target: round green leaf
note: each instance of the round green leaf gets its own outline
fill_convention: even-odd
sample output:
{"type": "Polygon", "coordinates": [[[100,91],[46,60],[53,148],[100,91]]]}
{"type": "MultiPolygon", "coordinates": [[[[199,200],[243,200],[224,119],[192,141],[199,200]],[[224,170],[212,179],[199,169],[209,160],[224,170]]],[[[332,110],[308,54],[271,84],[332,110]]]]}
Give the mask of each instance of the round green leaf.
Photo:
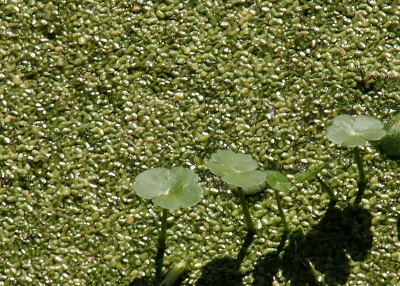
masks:
{"type": "Polygon", "coordinates": [[[175,209],[189,207],[194,205],[200,201],[202,194],[202,189],[198,184],[198,176],[190,169],[179,167],[177,167],[170,170],[165,168],[157,168],[152,170],[148,170],[143,172],[137,176],[136,181],[133,185],[133,188],[137,195],[147,199],[152,199],[154,204],[167,209],[175,209]]]}
{"type": "Polygon", "coordinates": [[[258,163],[252,159],[250,155],[238,153],[236,153],[230,150],[218,150],[217,152],[211,155],[211,159],[208,163],[208,167],[215,175],[222,176],[229,174],[233,174],[239,172],[251,171],[258,168],[258,163]]]}
{"type": "Polygon", "coordinates": [[[208,167],[213,174],[220,176],[224,182],[240,187],[245,188],[261,184],[265,181],[265,174],[257,169],[259,164],[249,156],[251,155],[236,153],[229,150],[218,150],[216,153],[212,154],[211,159],[208,163],[208,167]]]}
{"type": "Polygon", "coordinates": [[[383,123],[378,119],[362,115],[359,115],[354,118],[354,128],[355,132],[359,134],[359,136],[369,141],[373,141],[381,139],[387,133],[385,132],[383,123]]]}
{"type": "Polygon", "coordinates": [[[355,116],[355,117],[347,115],[340,115],[332,120],[333,125],[329,126],[327,129],[327,138],[335,144],[339,144],[346,147],[351,147],[360,146],[364,145],[367,141],[380,140],[387,132],[382,128],[384,127],[381,121],[377,119],[368,116],[360,115],[355,116]]]}
{"type": "Polygon", "coordinates": [[[222,176],[222,180],[228,184],[231,184],[239,187],[246,188],[262,184],[265,180],[265,173],[261,171],[257,170],[252,170],[254,171],[247,171],[240,173],[228,174],[224,176],[222,176]]]}
{"type": "Polygon", "coordinates": [[[265,172],[266,174],[266,180],[269,185],[273,188],[279,191],[281,191],[283,192],[290,189],[291,187],[291,185],[287,177],[282,174],[278,171],[272,171],[270,170],[265,172]]]}
{"type": "MultiPolygon", "coordinates": [[[[264,190],[265,190],[266,186],[267,185],[265,181],[264,182],[258,185],[254,185],[246,188],[242,188],[244,194],[247,195],[253,195],[258,193],[264,190]]],[[[265,177],[265,172],[264,175],[265,177]]]]}
{"type": "Polygon", "coordinates": [[[168,187],[166,185],[171,174],[170,170],[163,168],[158,168],[154,169],[148,170],[141,173],[136,177],[136,181],[133,185],[133,188],[137,195],[143,198],[148,199],[152,199],[164,194],[168,191],[168,187]]]}

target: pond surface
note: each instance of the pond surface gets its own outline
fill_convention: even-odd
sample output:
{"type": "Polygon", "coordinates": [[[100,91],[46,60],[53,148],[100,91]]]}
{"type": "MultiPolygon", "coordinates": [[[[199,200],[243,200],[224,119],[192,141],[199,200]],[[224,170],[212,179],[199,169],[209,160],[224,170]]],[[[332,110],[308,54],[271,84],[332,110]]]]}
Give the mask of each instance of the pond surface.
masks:
{"type": "Polygon", "coordinates": [[[398,110],[400,78],[399,8],[396,1],[268,1],[57,1],[45,3],[33,1],[11,1],[0,10],[0,143],[0,285],[143,285],[157,281],[176,263],[186,259],[188,266],[179,285],[235,285],[302,285],[307,282],[311,285],[393,285],[398,282],[400,257],[399,226],[400,199],[398,162],[381,155],[375,147],[369,145],[362,150],[369,183],[359,207],[353,208],[352,203],[357,191],[357,167],[346,149],[334,146],[326,138],[326,127],[339,114],[364,114],[386,121],[398,110]],[[294,186],[283,196],[283,207],[292,231],[287,240],[282,241],[282,228],[272,190],[268,189],[247,199],[258,230],[252,241],[246,240],[246,231],[238,197],[207,170],[206,163],[218,148],[247,153],[260,163],[260,170],[274,169],[286,174],[294,186]],[[197,173],[205,191],[202,201],[192,208],[171,212],[164,256],[160,266],[157,259],[157,232],[162,211],[134,194],[130,187],[139,173],[150,168],[186,166],[197,173]],[[321,175],[339,197],[337,208],[328,209],[329,199],[317,182],[301,184],[294,182],[294,175],[328,163],[321,175]]]}

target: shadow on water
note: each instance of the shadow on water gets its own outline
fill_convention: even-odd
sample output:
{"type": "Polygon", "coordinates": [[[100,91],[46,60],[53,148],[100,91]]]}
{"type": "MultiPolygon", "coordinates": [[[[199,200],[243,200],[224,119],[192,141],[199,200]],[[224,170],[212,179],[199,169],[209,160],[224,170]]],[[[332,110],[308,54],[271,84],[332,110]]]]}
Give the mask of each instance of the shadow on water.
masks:
{"type": "Polygon", "coordinates": [[[136,278],[130,282],[129,286],[147,286],[158,285],[161,283],[163,279],[162,274],[162,269],[165,250],[165,246],[159,246],[157,250],[157,253],[155,261],[155,275],[154,279],[148,278],[149,277],[144,277],[136,278]]]}
{"type": "Polygon", "coordinates": [[[236,259],[227,256],[222,258],[218,258],[211,261],[204,266],[201,277],[196,281],[196,286],[206,286],[213,285],[217,286],[220,285],[239,286],[244,284],[242,282],[244,274],[240,270],[240,266],[246,254],[248,248],[253,240],[254,234],[248,232],[236,259]]]}
{"type": "Polygon", "coordinates": [[[150,278],[144,277],[140,277],[142,278],[136,278],[132,281],[130,282],[129,286],[151,286],[155,285],[150,278]]]}
{"type": "MultiPolygon", "coordinates": [[[[287,236],[283,235],[277,250],[261,258],[256,264],[253,272],[254,286],[265,286],[272,285],[276,274],[281,270],[284,277],[294,286],[307,285],[312,286],[327,285],[332,286],[346,283],[350,272],[350,261],[348,256],[355,261],[361,261],[365,259],[372,245],[371,214],[359,205],[347,206],[344,210],[334,207],[330,207],[322,218],[321,222],[304,235],[303,230],[296,230],[290,235],[288,243],[285,248],[287,236]],[[324,275],[324,281],[318,281],[318,277],[322,277],[319,273],[324,275]]],[[[240,267],[253,240],[253,234],[248,232],[236,259],[228,256],[212,260],[204,266],[201,277],[196,282],[195,286],[222,285],[239,286],[243,285],[243,278],[245,274],[240,271],[240,267]]],[[[134,279],[128,286],[143,286],[158,285],[163,281],[162,268],[165,248],[158,248],[155,264],[155,279],[144,277],[134,279]]],[[[400,216],[397,221],[398,235],[400,240],[400,216]]]]}
{"type": "Polygon", "coordinates": [[[258,261],[255,266],[253,274],[254,280],[253,285],[258,286],[265,286],[272,285],[274,277],[279,270],[282,266],[282,260],[280,255],[284,247],[285,243],[287,239],[287,234],[284,234],[281,238],[280,243],[276,251],[268,254],[258,261]]]}
{"type": "Polygon", "coordinates": [[[398,237],[399,242],[400,240],[400,214],[398,214],[397,223],[397,227],[398,237]]]}
{"type": "Polygon", "coordinates": [[[360,261],[365,259],[372,244],[372,233],[370,230],[372,216],[368,211],[356,205],[357,206],[349,206],[342,210],[335,208],[329,208],[320,223],[312,229],[309,233],[305,234],[300,230],[294,231],[290,236],[288,245],[284,248],[282,258],[279,251],[264,256],[256,265],[253,275],[255,281],[253,285],[272,285],[274,275],[281,269],[286,279],[291,281],[291,285],[336,285],[346,283],[350,272],[350,262],[346,255],[349,255],[352,260],[360,261]],[[325,275],[324,282],[318,282],[316,271],[325,275]]]}

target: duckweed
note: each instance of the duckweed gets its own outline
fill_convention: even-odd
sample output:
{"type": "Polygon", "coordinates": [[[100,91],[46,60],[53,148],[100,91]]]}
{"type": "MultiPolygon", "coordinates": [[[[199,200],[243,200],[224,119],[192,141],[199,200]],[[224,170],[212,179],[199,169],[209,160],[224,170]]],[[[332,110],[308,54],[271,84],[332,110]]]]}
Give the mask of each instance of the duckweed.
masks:
{"type": "MultiPolygon", "coordinates": [[[[398,38],[399,16],[397,6],[386,1],[318,1],[311,3],[300,1],[165,1],[74,2],[61,0],[44,3],[37,1],[10,1],[0,12],[1,38],[0,43],[0,247],[2,254],[0,265],[0,281],[17,285],[70,284],[128,285],[132,280],[144,277],[153,279],[157,248],[149,238],[154,236],[159,215],[129,192],[133,177],[146,169],[170,165],[191,168],[205,181],[205,200],[189,211],[199,213],[198,223],[188,223],[189,215],[178,214],[169,238],[175,250],[174,259],[194,258],[181,285],[195,285],[209,261],[239,252],[242,241],[243,225],[230,232],[232,222],[240,212],[237,198],[228,192],[231,203],[222,206],[215,180],[206,175],[206,161],[215,150],[224,149],[250,154],[266,169],[276,169],[278,164],[289,174],[332,161],[328,174],[334,179],[329,183],[345,202],[357,191],[354,185],[348,160],[336,160],[343,152],[328,145],[324,132],[329,120],[349,109],[378,118],[395,113],[398,108],[400,72],[398,38]],[[223,225],[228,227],[225,237],[221,238],[223,225]],[[198,235],[206,244],[197,243],[198,235]]],[[[346,284],[373,284],[392,285],[397,282],[399,261],[396,223],[389,219],[374,221],[374,243],[366,260],[351,267],[346,284]]],[[[365,192],[361,205],[369,204],[369,212],[391,214],[398,209],[397,163],[375,156],[374,150],[364,149],[364,160],[374,162],[371,172],[379,178],[372,193],[365,192]]],[[[252,252],[267,255],[278,248],[281,228],[278,217],[273,216],[274,203],[266,191],[249,200],[260,223],[260,235],[254,237],[252,252]]],[[[326,212],[325,200],[313,186],[293,186],[290,203],[284,203],[292,221],[298,223],[307,231],[321,218],[312,214],[326,212]]],[[[252,285],[252,269],[260,256],[247,256],[243,285],[252,285]]],[[[274,276],[276,283],[288,284],[280,269],[274,276]]],[[[164,263],[171,266],[173,258],[166,255],[164,263]]]]}

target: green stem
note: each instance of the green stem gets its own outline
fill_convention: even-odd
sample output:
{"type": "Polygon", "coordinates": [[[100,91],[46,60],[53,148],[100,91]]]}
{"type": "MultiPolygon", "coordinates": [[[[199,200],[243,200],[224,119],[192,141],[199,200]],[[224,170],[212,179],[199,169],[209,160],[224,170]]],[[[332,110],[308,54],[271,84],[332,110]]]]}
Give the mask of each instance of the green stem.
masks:
{"type": "Polygon", "coordinates": [[[254,234],[256,233],[256,229],[252,220],[247,204],[243,191],[241,187],[238,187],[238,191],[241,204],[245,219],[246,224],[249,232],[254,234]]]}
{"type": "Polygon", "coordinates": [[[317,280],[316,277],[318,277],[318,274],[317,274],[315,269],[312,264],[307,258],[303,258],[303,266],[304,264],[307,270],[307,271],[306,275],[309,276],[305,279],[309,280],[309,281],[308,285],[312,286],[316,286],[320,285],[317,280]]]}
{"type": "Polygon", "coordinates": [[[284,229],[284,235],[288,234],[289,232],[289,228],[283,211],[281,202],[278,190],[276,189],[274,189],[276,199],[279,213],[281,218],[284,229]]]}
{"type": "Polygon", "coordinates": [[[358,188],[359,190],[356,199],[355,203],[360,203],[366,187],[367,181],[364,169],[363,162],[362,158],[360,154],[359,148],[357,147],[358,146],[354,147],[354,153],[355,159],[358,169],[359,175],[358,188]]]}
{"type": "Polygon", "coordinates": [[[327,192],[330,198],[332,204],[336,204],[337,200],[337,198],[332,190],[325,182],[321,177],[317,175],[316,178],[320,184],[323,190],[327,192]]]}
{"type": "Polygon", "coordinates": [[[161,224],[161,228],[158,239],[158,243],[160,248],[163,249],[165,248],[166,234],[167,226],[167,222],[168,210],[163,208],[161,224]]]}
{"type": "Polygon", "coordinates": [[[187,262],[183,261],[174,266],[168,273],[166,277],[160,285],[161,286],[170,286],[174,284],[177,279],[178,279],[185,269],[186,265],[186,263],[187,262]]]}

